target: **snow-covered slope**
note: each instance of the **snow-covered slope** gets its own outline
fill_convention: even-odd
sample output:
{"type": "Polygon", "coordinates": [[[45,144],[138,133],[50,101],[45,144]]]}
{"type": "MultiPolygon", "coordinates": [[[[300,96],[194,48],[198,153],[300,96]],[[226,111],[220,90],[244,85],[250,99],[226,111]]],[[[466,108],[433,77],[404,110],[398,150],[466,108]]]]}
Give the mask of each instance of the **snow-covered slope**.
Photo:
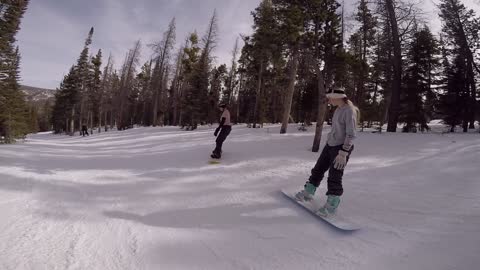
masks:
{"type": "MultiPolygon", "coordinates": [[[[294,205],[280,194],[280,188],[301,188],[319,154],[309,152],[313,137],[311,132],[297,132],[295,126],[290,127],[291,134],[279,135],[277,126],[255,130],[236,126],[225,144],[222,165],[208,165],[208,157],[214,145],[213,128],[206,128],[193,132],[186,132],[173,128],[142,128],[119,132],[96,134],[87,138],[58,136],[47,134],[30,136],[26,143],[0,147],[0,269],[309,269],[477,269],[480,262],[480,154],[480,134],[383,134],[361,133],[344,179],[345,194],[339,209],[364,227],[354,234],[345,234],[332,229],[294,205]]],[[[326,181],[317,195],[323,197],[326,181]]]]}

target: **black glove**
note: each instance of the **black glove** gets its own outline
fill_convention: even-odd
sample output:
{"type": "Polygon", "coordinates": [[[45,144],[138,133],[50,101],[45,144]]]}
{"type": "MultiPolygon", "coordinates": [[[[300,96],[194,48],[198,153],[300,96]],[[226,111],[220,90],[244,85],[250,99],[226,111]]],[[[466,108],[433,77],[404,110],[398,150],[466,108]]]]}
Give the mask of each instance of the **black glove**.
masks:
{"type": "Polygon", "coordinates": [[[217,128],[214,133],[214,135],[216,138],[220,130],[220,128],[217,128]]]}

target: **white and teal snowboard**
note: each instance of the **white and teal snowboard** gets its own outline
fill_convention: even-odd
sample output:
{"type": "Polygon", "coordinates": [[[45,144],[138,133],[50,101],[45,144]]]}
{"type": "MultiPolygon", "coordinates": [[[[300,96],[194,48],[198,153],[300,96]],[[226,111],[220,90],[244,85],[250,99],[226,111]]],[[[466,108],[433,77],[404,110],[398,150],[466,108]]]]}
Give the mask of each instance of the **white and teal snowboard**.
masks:
{"type": "Polygon", "coordinates": [[[298,201],[295,197],[296,191],[282,190],[281,192],[288,198],[316,217],[327,223],[337,229],[344,231],[355,231],[361,228],[356,224],[343,217],[339,212],[333,216],[329,217],[322,217],[315,212],[324,205],[326,201],[322,201],[317,195],[313,200],[308,202],[304,202],[298,201]]]}

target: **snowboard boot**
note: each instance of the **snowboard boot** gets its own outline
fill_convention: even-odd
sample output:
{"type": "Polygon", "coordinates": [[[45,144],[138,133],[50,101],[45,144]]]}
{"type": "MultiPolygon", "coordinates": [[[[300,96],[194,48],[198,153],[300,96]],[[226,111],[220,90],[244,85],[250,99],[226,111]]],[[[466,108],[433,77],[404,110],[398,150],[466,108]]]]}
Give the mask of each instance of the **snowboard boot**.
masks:
{"type": "Polygon", "coordinates": [[[221,158],[221,154],[214,152],[211,154],[211,158],[214,159],[220,159],[221,158]]]}
{"type": "Polygon", "coordinates": [[[304,187],[304,189],[298,192],[295,196],[295,197],[298,201],[305,202],[312,201],[316,190],[316,187],[312,184],[309,182],[307,182],[304,187]]]}
{"type": "Polygon", "coordinates": [[[330,195],[328,195],[327,201],[324,206],[320,208],[317,212],[317,214],[323,217],[329,217],[335,215],[337,209],[340,203],[340,196],[330,195]]]}

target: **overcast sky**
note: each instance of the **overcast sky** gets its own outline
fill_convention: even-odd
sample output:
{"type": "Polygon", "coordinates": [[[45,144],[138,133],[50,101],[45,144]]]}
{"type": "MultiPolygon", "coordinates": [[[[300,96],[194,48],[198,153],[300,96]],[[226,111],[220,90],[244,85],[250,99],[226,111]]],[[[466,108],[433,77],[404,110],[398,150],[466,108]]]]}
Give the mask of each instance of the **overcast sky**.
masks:
{"type": "MultiPolygon", "coordinates": [[[[105,63],[110,52],[113,56],[117,68],[121,63],[127,50],[133,46],[136,40],[141,39],[144,45],[148,44],[161,39],[162,35],[172,18],[176,16],[177,28],[177,47],[184,41],[187,34],[196,29],[201,36],[205,32],[209,19],[216,7],[219,17],[219,43],[214,53],[219,63],[228,63],[236,37],[241,33],[246,34],[251,33],[252,18],[250,13],[258,6],[261,0],[99,0],[32,0],[24,17],[18,37],[18,42],[22,56],[21,74],[22,84],[53,89],[59,86],[60,81],[65,74],[76,61],[83,47],[83,43],[91,26],[95,26],[95,32],[91,49],[94,54],[98,49],[102,49],[105,63]]],[[[439,0],[423,0],[423,7],[428,19],[431,19],[432,28],[437,32],[440,28],[440,23],[433,3],[439,0]]],[[[469,7],[475,9],[480,16],[480,0],[463,0],[469,7]]],[[[344,0],[348,13],[354,9],[357,0],[344,0]]],[[[142,55],[145,60],[150,56],[151,52],[145,45],[142,51],[142,55]]]]}

